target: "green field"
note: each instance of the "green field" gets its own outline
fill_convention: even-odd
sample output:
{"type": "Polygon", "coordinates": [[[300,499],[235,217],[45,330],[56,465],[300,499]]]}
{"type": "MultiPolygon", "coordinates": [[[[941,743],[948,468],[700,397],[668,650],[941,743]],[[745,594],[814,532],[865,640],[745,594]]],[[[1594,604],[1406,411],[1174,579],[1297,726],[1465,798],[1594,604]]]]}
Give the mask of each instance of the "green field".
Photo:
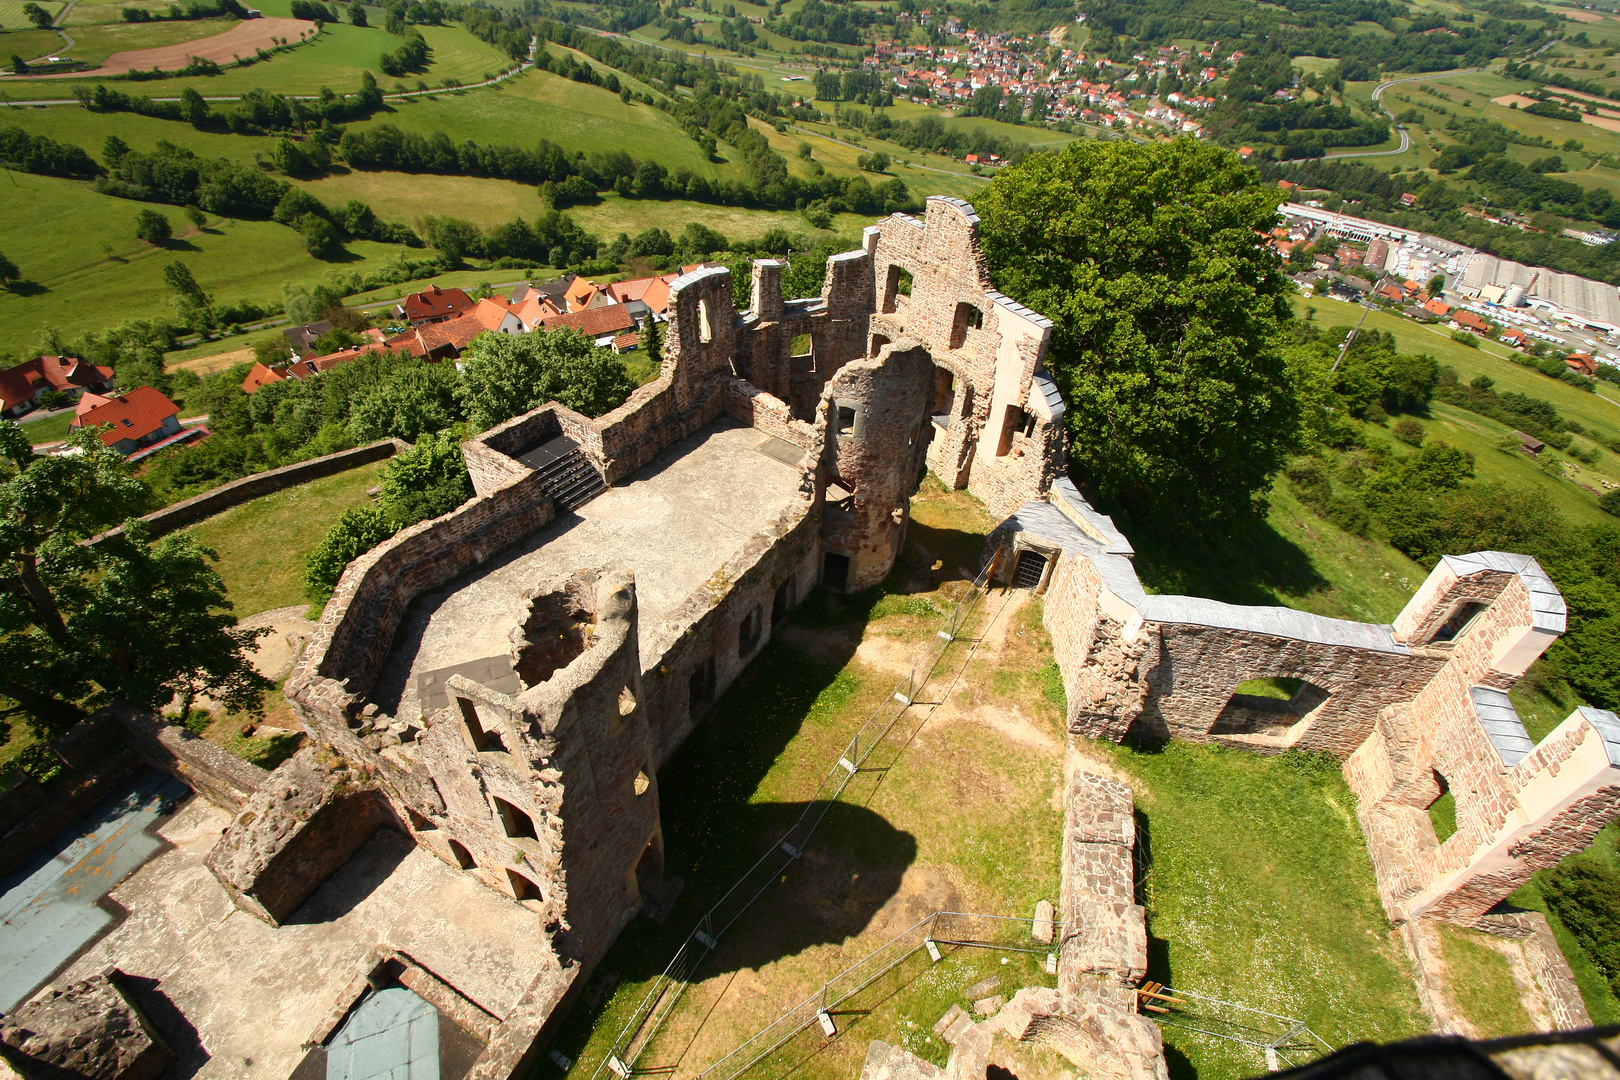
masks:
{"type": "MultiPolygon", "coordinates": [[[[316,94],[324,87],[347,90],[357,85],[363,70],[379,71],[379,57],[398,48],[403,40],[378,27],[358,28],[345,24],[328,24],[314,41],[274,55],[272,59],[244,68],[231,68],[216,76],[179,77],[141,82],[133,92],[155,97],[176,96],[189,86],[208,96],[238,94],[263,86],[285,94],[316,94]]],[[[456,25],[419,27],[433,52],[427,72],[407,77],[411,89],[419,79],[434,87],[451,78],[463,83],[475,83],[516,66],[512,59],[456,25]]],[[[13,100],[67,97],[76,82],[95,83],[95,78],[35,80],[5,79],[4,88],[13,100]]],[[[270,3],[264,4],[265,14],[277,14],[270,3]]]]}
{"type": "MultiPolygon", "coordinates": [[[[31,27],[32,23],[24,12],[24,8],[29,0],[0,0],[0,25],[8,28],[31,27]]],[[[59,14],[62,4],[53,0],[38,0],[40,6],[54,17],[59,14]]]]}
{"type": "MultiPolygon", "coordinates": [[[[1148,840],[1138,868],[1148,914],[1148,977],[1173,987],[1300,1020],[1335,1049],[1363,1040],[1390,1042],[1428,1031],[1404,954],[1377,900],[1374,875],[1349,791],[1335,762],[1295,753],[1265,757],[1238,750],[1176,742],[1144,749],[1081,742],[1082,748],[1128,774],[1136,793],[1137,824],[1148,840]]],[[[1231,1080],[1263,1074],[1261,1051],[1162,1025],[1171,1077],[1231,1080]]]]}
{"type": "Polygon", "coordinates": [[[76,181],[13,173],[8,188],[15,203],[29,208],[29,228],[9,230],[3,250],[42,291],[36,294],[0,293],[0,351],[24,353],[35,347],[41,329],[49,324],[70,335],[142,316],[171,315],[161,266],[176,257],[188,265],[199,282],[220,301],[251,299],[262,302],[279,301],[284,281],[323,281],[335,269],[363,271],[397,253],[398,248],[359,240],[348,245],[349,260],[330,264],[309,257],[297,231],[270,222],[215,220],[203,231],[191,231],[177,208],[164,208],[182,235],[161,250],[133,238],[133,220],[145,205],[99,194],[76,181]],[[103,240],[114,248],[111,259],[100,247],[103,240]]]}
{"type": "Polygon", "coordinates": [[[384,123],[417,133],[445,132],[458,142],[469,138],[482,144],[531,146],[544,137],[572,152],[624,150],[637,159],[654,158],[671,170],[681,168],[709,177],[720,175],[719,168],[705,160],[701,148],[663,111],[640,103],[627,104],[606,89],[558,77],[550,73],[531,70],[499,86],[393,103],[393,111],[379,113],[370,121],[349,126],[360,131],[384,123]]]}
{"type": "MultiPolygon", "coordinates": [[[[191,21],[127,23],[120,19],[116,21],[89,25],[72,25],[68,31],[76,41],[68,53],[73,59],[89,64],[99,64],[115,52],[164,47],[224,33],[237,23],[235,19],[215,19],[191,21]]],[[[116,15],[107,7],[102,12],[116,15]]]]}
{"type": "Polygon", "coordinates": [[[267,495],[226,510],[185,530],[220,555],[215,568],[224,582],[237,619],[260,612],[304,603],[302,578],[305,561],[345,508],[367,504],[366,489],[375,485],[386,462],[375,462],[267,495]]]}
{"type": "Polygon", "coordinates": [[[25,415],[19,422],[24,433],[34,445],[58,441],[66,438],[75,414],[71,411],[65,411],[50,415],[42,415],[37,419],[25,415]]]}
{"type": "MultiPolygon", "coordinates": [[[[9,65],[11,56],[19,55],[27,62],[49,55],[60,55],[67,51],[65,40],[56,32],[49,30],[36,30],[31,28],[10,30],[0,33],[0,62],[9,65]]],[[[12,80],[5,80],[0,86],[8,87],[14,84],[12,80]]]]}

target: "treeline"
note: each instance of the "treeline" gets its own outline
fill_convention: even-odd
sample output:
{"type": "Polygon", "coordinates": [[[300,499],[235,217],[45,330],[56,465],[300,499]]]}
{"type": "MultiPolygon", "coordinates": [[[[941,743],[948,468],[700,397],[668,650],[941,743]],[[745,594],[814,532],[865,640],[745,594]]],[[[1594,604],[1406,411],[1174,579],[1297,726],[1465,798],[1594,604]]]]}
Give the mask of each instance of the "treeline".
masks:
{"type": "Polygon", "coordinates": [[[1529,61],[1517,63],[1510,61],[1501,69],[1509,77],[1577,91],[1612,100],[1620,100],[1620,93],[1593,80],[1583,79],[1566,73],[1532,65],[1529,61]]]}
{"type": "Polygon", "coordinates": [[[1481,66],[1498,57],[1537,47],[1560,25],[1556,16],[1542,8],[1503,7],[1514,12],[1513,22],[1501,17],[1478,19],[1469,13],[1446,17],[1426,12],[1416,15],[1405,6],[1384,0],[1284,0],[1276,5],[1258,6],[1238,0],[1100,0],[1087,6],[1088,49],[1125,59],[1142,47],[1167,45],[1177,39],[1220,40],[1222,48],[1257,53],[1270,48],[1287,55],[1331,57],[1343,61],[1346,80],[1373,79],[1378,70],[1434,71],[1466,66],[1481,66]],[[1373,22],[1389,31],[1387,35],[1366,34],[1356,24],[1373,22]]]}
{"type": "Polygon", "coordinates": [[[862,30],[882,22],[893,23],[892,15],[887,18],[882,17],[887,13],[843,3],[828,3],[823,0],[806,0],[804,5],[787,16],[767,19],[764,25],[771,31],[796,41],[810,41],[833,44],[860,45],[863,41],[862,30]]]}
{"type": "MultiPolygon", "coordinates": [[[[1333,105],[1326,94],[1313,101],[1276,99],[1276,92],[1293,88],[1294,73],[1289,55],[1270,49],[1260,55],[1246,57],[1235,65],[1227,83],[1226,92],[1208,120],[1210,133],[1224,144],[1234,145],[1259,141],[1282,144],[1278,156],[1285,160],[1320,157],[1332,147],[1377,145],[1389,139],[1390,129],[1383,121],[1360,118],[1346,105],[1333,105]]],[[[1337,72],[1317,79],[1330,85],[1341,81],[1337,72]]]]}
{"type": "Polygon", "coordinates": [[[120,12],[124,21],[132,23],[140,22],[196,20],[223,17],[247,18],[247,8],[236,0],[215,0],[209,3],[203,3],[198,0],[191,0],[183,8],[176,4],[170,4],[166,11],[155,11],[146,8],[126,7],[120,12]]]}
{"type": "MultiPolygon", "coordinates": [[[[1289,462],[1285,475],[1305,506],[1346,531],[1384,540],[1424,566],[1433,566],[1443,554],[1487,550],[1523,552],[1537,557],[1558,584],[1570,608],[1568,632],[1546,652],[1541,671],[1565,679],[1584,699],[1605,709],[1620,705],[1620,526],[1577,527],[1563,516],[1544,489],[1477,482],[1472,454],[1428,437],[1421,423],[1433,398],[1463,403],[1454,370],[1441,368],[1430,356],[1397,353],[1392,335],[1373,332],[1359,335],[1336,372],[1329,372],[1349,327],[1320,328],[1308,321],[1300,327],[1300,359],[1323,374],[1319,407],[1307,414],[1311,450],[1289,462]],[[1397,439],[1415,448],[1411,454],[1365,438],[1365,428],[1349,418],[1381,423],[1405,413],[1392,427],[1397,439]]],[[[1469,398],[1466,408],[1502,410],[1500,422],[1524,429],[1527,424],[1566,438],[1572,426],[1548,404],[1522,395],[1490,395],[1488,380],[1469,388],[1490,396],[1469,398]]],[[[1555,471],[1556,456],[1546,450],[1542,466],[1555,471]]]]}
{"type": "Polygon", "coordinates": [[[873,137],[895,142],[913,151],[938,153],[960,158],[970,153],[985,156],[994,154],[1010,161],[1019,160],[1029,149],[1028,144],[1016,143],[1003,135],[996,135],[968,125],[948,125],[938,116],[929,115],[910,120],[895,121],[885,112],[864,113],[858,110],[837,108],[835,113],[838,123],[865,131],[873,137]]]}
{"type": "Polygon", "coordinates": [[[384,106],[383,95],[370,72],[364,72],[357,93],[341,96],[326,88],[317,99],[300,100],[260,89],[249,90],[234,107],[216,110],[193,89],[179,101],[157,101],[147,96],[131,95],[98,84],[92,89],[77,85],[73,91],[83,107],[95,112],[129,112],[154,118],[189,123],[200,130],[223,131],[247,135],[260,135],[277,131],[296,131],[368,119],[384,106]]]}
{"type": "Polygon", "coordinates": [[[100,175],[104,170],[86,151],[76,145],[60,143],[45,136],[32,135],[18,127],[0,128],[0,165],[19,171],[66,178],[87,179],[100,175]]]}

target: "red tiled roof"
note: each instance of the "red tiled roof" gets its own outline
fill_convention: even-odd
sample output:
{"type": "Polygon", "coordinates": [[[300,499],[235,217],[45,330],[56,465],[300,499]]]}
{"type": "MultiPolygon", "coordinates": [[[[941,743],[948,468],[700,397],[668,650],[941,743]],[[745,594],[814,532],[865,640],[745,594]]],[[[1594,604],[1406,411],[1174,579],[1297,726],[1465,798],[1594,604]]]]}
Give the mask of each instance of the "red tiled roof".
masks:
{"type": "Polygon", "coordinates": [[[154,387],[142,386],[112,398],[76,417],[70,426],[75,428],[111,424],[113,429],[101,433],[102,442],[109,447],[125,439],[139,440],[159,430],[167,418],[178,415],[178,407],[154,387]]]}
{"type": "Polygon", "coordinates": [[[418,343],[425,354],[434,353],[448,347],[456,356],[477,336],[490,330],[476,319],[466,318],[457,318],[421,327],[417,333],[418,343]]]}
{"type": "Polygon", "coordinates": [[[1466,311],[1456,311],[1451,314],[1451,320],[1461,326],[1478,331],[1483,332],[1488,330],[1488,324],[1478,316],[1466,311]]]}
{"type": "Polygon", "coordinates": [[[406,319],[413,321],[442,317],[470,309],[475,304],[464,291],[458,288],[441,289],[436,285],[429,289],[406,297],[402,305],[406,319]]]}
{"type": "Polygon", "coordinates": [[[587,337],[594,338],[631,329],[636,324],[621,303],[545,318],[541,320],[541,326],[548,330],[565,328],[577,330],[587,337]]]}
{"type": "Polygon", "coordinates": [[[93,365],[73,357],[49,356],[42,355],[0,372],[0,410],[9,409],[47,389],[62,391],[74,389],[104,388],[114,375],[113,368],[93,365]]]}

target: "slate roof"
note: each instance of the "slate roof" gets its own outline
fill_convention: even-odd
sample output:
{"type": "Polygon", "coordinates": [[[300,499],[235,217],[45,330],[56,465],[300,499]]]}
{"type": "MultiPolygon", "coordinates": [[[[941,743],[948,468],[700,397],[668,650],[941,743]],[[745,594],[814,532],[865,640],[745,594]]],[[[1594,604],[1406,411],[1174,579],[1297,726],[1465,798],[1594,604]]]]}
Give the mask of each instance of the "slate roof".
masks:
{"type": "Polygon", "coordinates": [[[1484,686],[1475,686],[1469,689],[1476,718],[1505,766],[1510,768],[1519,764],[1536,746],[1504,691],[1484,686]]]}
{"type": "Polygon", "coordinates": [[[1565,631],[1567,622],[1567,606],[1556,586],[1534,558],[1526,555],[1492,551],[1486,551],[1462,555],[1443,555],[1443,561],[1461,578],[1486,570],[1517,574],[1529,592],[1532,612],[1532,627],[1561,635],[1565,631]]]}

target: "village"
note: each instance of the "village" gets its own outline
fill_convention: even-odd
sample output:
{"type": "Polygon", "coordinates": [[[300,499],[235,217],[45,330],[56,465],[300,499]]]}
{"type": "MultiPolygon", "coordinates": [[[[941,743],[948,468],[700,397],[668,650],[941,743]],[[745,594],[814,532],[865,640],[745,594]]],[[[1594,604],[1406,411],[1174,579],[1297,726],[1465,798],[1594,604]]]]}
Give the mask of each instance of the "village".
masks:
{"type": "MultiPolygon", "coordinates": [[[[1219,76],[1221,68],[1243,59],[1242,51],[1219,57],[1219,41],[1195,51],[1176,46],[1156,48],[1152,54],[1134,53],[1128,65],[1115,64],[1106,57],[1066,47],[1053,34],[1028,37],[966,29],[953,16],[942,26],[945,34],[962,40],[962,46],[926,47],[880,38],[862,63],[906,89],[910,96],[946,106],[967,106],[984,87],[997,87],[1020,98],[1032,121],[1076,122],[1203,137],[1203,125],[1194,115],[1215,105],[1217,98],[1203,88],[1219,76]],[[1160,82],[1168,78],[1182,88],[1159,94],[1160,82]],[[1040,56],[1050,46],[1053,60],[1049,67],[1040,56]]],[[[921,25],[929,26],[933,13],[924,9],[917,18],[921,25]]],[[[997,161],[978,162],[970,157],[969,164],[995,165],[997,161]]]]}
{"type": "MultiPolygon", "coordinates": [[[[539,283],[522,283],[506,294],[475,298],[462,288],[432,286],[404,297],[387,312],[388,324],[338,336],[359,342],[323,352],[319,346],[333,342],[334,325],[329,319],[285,328],[286,357],[277,363],[255,361],[240,385],[248,396],[271,384],[289,379],[302,380],[369,355],[408,357],[431,363],[456,361],[474,338],[486,332],[510,335],[570,329],[617,355],[641,349],[648,327],[667,321],[670,285],[683,274],[719,264],[701,263],[682,267],[681,271],[602,285],[573,273],[539,283]]],[[[181,418],[179,405],[150,385],[117,392],[115,370],[68,356],[41,355],[0,372],[0,418],[13,419],[43,409],[74,407],[70,429],[102,428],[101,441],[137,463],[171,448],[194,444],[210,435],[205,418],[181,418]]]]}

